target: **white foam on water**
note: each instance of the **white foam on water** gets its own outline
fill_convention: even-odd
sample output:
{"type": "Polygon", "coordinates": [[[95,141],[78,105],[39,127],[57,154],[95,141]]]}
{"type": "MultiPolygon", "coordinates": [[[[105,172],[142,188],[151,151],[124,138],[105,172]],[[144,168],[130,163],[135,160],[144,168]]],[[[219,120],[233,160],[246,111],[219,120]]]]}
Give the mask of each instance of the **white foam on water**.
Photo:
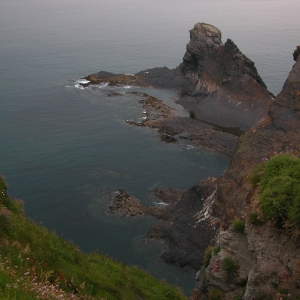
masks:
{"type": "Polygon", "coordinates": [[[77,84],[77,83],[73,86],[76,88],[80,89],[84,89],[84,88],[81,84],[77,84]]]}
{"type": "Polygon", "coordinates": [[[107,87],[108,85],[107,81],[106,83],[103,83],[96,86],[101,89],[107,87]]]}
{"type": "Polygon", "coordinates": [[[157,206],[166,206],[170,204],[160,201],[162,202],[155,202],[153,203],[157,206]]]}
{"type": "Polygon", "coordinates": [[[80,84],[86,84],[90,82],[89,80],[84,79],[80,79],[76,81],[80,84]]]}
{"type": "Polygon", "coordinates": [[[188,150],[190,150],[195,148],[197,147],[192,145],[188,144],[186,146],[187,151],[188,150]]]}

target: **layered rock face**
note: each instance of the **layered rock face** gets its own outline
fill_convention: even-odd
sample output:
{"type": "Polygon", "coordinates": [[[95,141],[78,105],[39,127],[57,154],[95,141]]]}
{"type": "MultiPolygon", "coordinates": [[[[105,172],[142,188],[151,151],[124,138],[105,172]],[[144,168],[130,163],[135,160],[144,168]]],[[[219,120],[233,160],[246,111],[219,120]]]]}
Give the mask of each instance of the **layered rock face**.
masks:
{"type": "Polygon", "coordinates": [[[233,41],[228,39],[224,45],[221,40],[221,31],[217,28],[211,25],[203,23],[198,23],[190,31],[190,40],[186,47],[186,52],[183,58],[183,61],[179,67],[183,74],[190,80],[193,85],[193,90],[191,95],[196,96],[200,101],[197,106],[193,105],[193,100],[187,97],[179,103],[189,102],[190,109],[195,111],[196,116],[201,120],[225,126],[237,126],[246,131],[268,111],[269,106],[272,102],[273,95],[267,91],[266,86],[258,74],[254,64],[250,59],[243,55],[233,41]],[[218,109],[217,113],[214,113],[214,107],[218,109]]]}
{"type": "Polygon", "coordinates": [[[232,158],[230,166],[221,178],[211,212],[221,221],[216,243],[220,247],[221,251],[213,256],[208,267],[199,278],[198,286],[195,292],[195,299],[207,299],[207,292],[217,287],[225,291],[225,299],[233,299],[238,296],[245,300],[260,299],[279,299],[285,297],[296,300],[300,295],[300,238],[291,236],[286,229],[278,229],[273,221],[265,222],[261,225],[254,225],[250,223],[248,217],[250,213],[255,213],[263,220],[258,201],[258,191],[250,184],[248,177],[253,167],[274,155],[278,153],[298,152],[300,148],[300,61],[299,46],[293,54],[296,62],[285,83],[281,92],[274,101],[267,116],[262,119],[239,139],[237,149],[232,158]],[[239,267],[233,280],[228,280],[228,276],[219,268],[215,268],[216,263],[220,265],[223,260],[228,257],[232,258],[237,262],[239,267]],[[230,225],[235,216],[245,220],[246,229],[244,234],[235,232],[230,225]]]}
{"type": "Polygon", "coordinates": [[[190,32],[190,40],[186,47],[186,52],[183,58],[183,62],[180,67],[182,71],[190,80],[196,84],[195,93],[220,92],[223,90],[222,95],[227,94],[231,94],[238,91],[241,97],[245,95],[250,97],[260,93],[264,96],[266,86],[258,74],[253,62],[240,52],[238,48],[232,40],[228,39],[224,45],[221,40],[221,31],[217,28],[211,25],[203,23],[197,23],[190,32]],[[239,81],[241,76],[244,77],[241,85],[239,81]],[[233,91],[232,87],[236,88],[233,91]]]}

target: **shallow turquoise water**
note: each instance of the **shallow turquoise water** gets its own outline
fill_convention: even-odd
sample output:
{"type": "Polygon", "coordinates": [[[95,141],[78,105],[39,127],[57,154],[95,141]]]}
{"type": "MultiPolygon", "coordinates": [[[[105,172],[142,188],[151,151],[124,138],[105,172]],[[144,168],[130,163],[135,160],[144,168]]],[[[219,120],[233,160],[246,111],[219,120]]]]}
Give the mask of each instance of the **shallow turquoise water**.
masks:
{"type": "MultiPolygon", "coordinates": [[[[117,0],[113,1],[103,0],[71,1],[3,0],[0,4],[1,17],[0,22],[1,108],[0,112],[1,164],[0,171],[6,178],[11,196],[24,199],[26,213],[35,220],[78,244],[83,250],[90,251],[95,249],[131,264],[138,264],[170,282],[178,284],[188,291],[192,289],[194,275],[163,264],[158,258],[165,245],[153,244],[144,240],[145,233],[156,221],[151,218],[141,218],[136,220],[109,218],[102,213],[102,204],[113,189],[121,188],[148,204],[153,204],[151,193],[154,188],[172,187],[186,189],[208,176],[219,176],[228,164],[228,159],[220,155],[213,155],[187,147],[160,143],[155,130],[130,126],[124,121],[131,118],[138,121],[143,115],[136,97],[126,93],[131,89],[120,89],[121,97],[105,97],[107,88],[80,89],[75,87],[76,81],[82,76],[102,70],[120,73],[134,73],[144,69],[160,66],[175,67],[180,63],[189,37],[188,32],[198,20],[213,24],[223,31],[223,41],[230,37],[248,57],[254,60],[260,74],[272,92],[278,93],[293,63],[291,54],[299,41],[299,1],[266,1],[230,0],[200,1],[188,0],[183,3],[176,1],[117,0]]],[[[176,96],[173,92],[149,90],[171,103],[176,96]]],[[[187,113],[177,107],[179,115],[187,113]]]]}

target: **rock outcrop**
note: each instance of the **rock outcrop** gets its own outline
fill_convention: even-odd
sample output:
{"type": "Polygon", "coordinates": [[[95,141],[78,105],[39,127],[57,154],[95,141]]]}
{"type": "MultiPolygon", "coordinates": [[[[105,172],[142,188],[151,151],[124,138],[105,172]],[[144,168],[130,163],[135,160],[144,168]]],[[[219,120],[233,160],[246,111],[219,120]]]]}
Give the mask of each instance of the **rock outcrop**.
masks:
{"type": "Polygon", "coordinates": [[[253,212],[263,219],[258,202],[258,191],[250,183],[248,179],[249,174],[255,165],[261,163],[277,153],[297,153],[300,148],[300,113],[299,109],[300,97],[300,60],[298,47],[294,53],[296,62],[285,83],[282,90],[272,104],[268,115],[262,119],[239,139],[237,149],[231,160],[230,166],[220,179],[215,200],[210,212],[221,222],[216,243],[220,248],[220,252],[212,257],[209,265],[199,278],[199,282],[194,293],[194,299],[207,299],[208,292],[218,287],[225,292],[225,299],[232,299],[240,295],[241,299],[249,300],[258,299],[296,299],[300,296],[300,238],[291,236],[286,229],[277,228],[274,221],[265,221],[259,225],[251,223],[248,216],[253,212]],[[230,281],[224,271],[214,267],[217,263],[221,263],[225,257],[233,258],[237,263],[239,267],[234,278],[230,281]],[[230,225],[235,216],[244,220],[246,225],[245,233],[236,233],[230,225]]]}
{"type": "Polygon", "coordinates": [[[147,238],[164,240],[168,247],[161,257],[165,262],[181,267],[188,267],[197,271],[201,266],[203,253],[207,245],[215,238],[218,220],[207,215],[207,211],[214,199],[218,180],[215,178],[208,178],[197,185],[186,191],[175,189],[154,190],[154,195],[162,201],[158,205],[149,207],[142,204],[139,200],[122,190],[118,190],[114,192],[107,206],[106,212],[113,215],[136,217],[146,215],[151,215],[161,220],[161,223],[151,228],[147,234],[147,238]]]}
{"type": "Polygon", "coordinates": [[[266,86],[258,74],[253,62],[240,52],[238,48],[232,40],[228,39],[224,45],[221,40],[221,31],[217,28],[211,25],[203,23],[197,23],[190,32],[190,40],[186,47],[186,52],[183,58],[183,62],[180,66],[182,73],[194,83],[195,89],[194,93],[200,93],[204,94],[214,92],[224,95],[228,95],[238,93],[238,98],[247,97],[251,102],[251,97],[263,97],[267,94],[266,90],[266,86]]]}
{"type": "Polygon", "coordinates": [[[183,58],[183,61],[179,67],[182,72],[190,81],[194,85],[191,94],[195,97],[191,98],[187,96],[180,100],[181,104],[189,109],[194,111],[197,118],[201,120],[228,127],[239,127],[243,130],[247,130],[266,114],[273,99],[273,95],[267,91],[266,86],[258,74],[254,64],[250,59],[243,55],[233,41],[228,39],[224,45],[221,40],[221,31],[212,25],[198,22],[190,32],[190,40],[186,47],[186,52],[183,58]],[[196,106],[193,99],[198,99],[198,103],[196,106]]]}
{"type": "Polygon", "coordinates": [[[167,207],[168,215],[166,215],[162,222],[151,228],[147,235],[148,238],[161,239],[167,243],[168,249],[162,255],[162,259],[168,263],[181,267],[188,267],[197,270],[201,266],[203,253],[206,247],[212,240],[216,233],[216,224],[217,220],[213,218],[205,218],[204,215],[207,208],[208,202],[204,200],[214,195],[217,182],[215,178],[209,178],[193,187],[183,194],[181,200],[167,207]],[[198,221],[203,216],[202,222],[198,221]]]}
{"type": "Polygon", "coordinates": [[[153,194],[162,201],[154,206],[147,206],[142,204],[140,200],[130,195],[123,190],[117,190],[113,193],[108,202],[105,211],[110,214],[113,214],[119,216],[131,216],[129,217],[138,216],[150,215],[160,219],[168,219],[172,213],[174,204],[181,200],[183,195],[184,195],[185,191],[177,189],[168,189],[161,190],[154,190],[153,194]]]}
{"type": "MultiPolygon", "coordinates": [[[[176,69],[170,70],[165,67],[146,70],[133,75],[115,74],[103,71],[86,77],[83,86],[106,83],[111,86],[129,85],[133,87],[142,86],[177,90],[180,98],[177,102],[183,106],[190,113],[190,117],[175,117],[164,104],[164,110],[168,110],[168,114],[162,111],[162,105],[155,105],[142,122],[135,122],[130,119],[130,124],[157,128],[162,140],[168,142],[182,142],[211,151],[221,152],[231,156],[235,148],[237,137],[266,115],[273,100],[273,96],[266,88],[264,83],[258,74],[253,62],[244,55],[240,51],[233,41],[229,40],[223,45],[221,38],[221,31],[212,25],[198,22],[190,32],[190,38],[182,63],[176,69]]],[[[147,95],[143,106],[152,96],[147,95]]]]}

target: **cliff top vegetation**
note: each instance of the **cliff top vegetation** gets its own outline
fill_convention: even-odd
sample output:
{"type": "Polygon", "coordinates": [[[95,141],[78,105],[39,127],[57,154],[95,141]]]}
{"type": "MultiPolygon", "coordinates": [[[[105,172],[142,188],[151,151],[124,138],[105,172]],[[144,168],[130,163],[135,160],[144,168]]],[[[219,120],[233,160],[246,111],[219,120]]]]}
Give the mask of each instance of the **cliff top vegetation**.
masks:
{"type": "Polygon", "coordinates": [[[290,154],[282,154],[274,156],[268,161],[263,164],[256,167],[252,173],[251,178],[252,183],[260,188],[260,206],[264,217],[268,220],[276,220],[281,223],[286,227],[292,229],[293,235],[299,235],[300,229],[300,159],[290,154]]]}
{"type": "Polygon", "coordinates": [[[180,290],[155,279],[149,274],[135,266],[128,266],[97,253],[85,254],[79,250],[76,246],[66,242],[55,234],[29,220],[23,213],[23,201],[11,199],[6,193],[7,185],[1,176],[0,181],[0,298],[8,300],[15,299],[21,300],[44,299],[99,299],[114,299],[118,300],[125,299],[141,299],[182,300],[186,298],[180,290]]]}

